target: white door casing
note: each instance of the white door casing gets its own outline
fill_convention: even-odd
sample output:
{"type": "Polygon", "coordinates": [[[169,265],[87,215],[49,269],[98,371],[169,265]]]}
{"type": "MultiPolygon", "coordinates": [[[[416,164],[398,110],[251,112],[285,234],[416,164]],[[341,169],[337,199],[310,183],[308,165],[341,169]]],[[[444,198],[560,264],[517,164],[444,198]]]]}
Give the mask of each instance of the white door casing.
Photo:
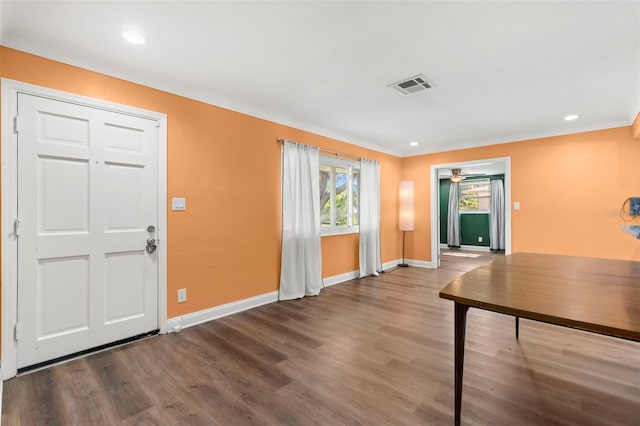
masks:
{"type": "Polygon", "coordinates": [[[505,254],[511,254],[512,248],[511,225],[511,212],[510,208],[511,198],[511,157],[497,157],[499,158],[480,159],[471,161],[430,165],[431,195],[431,259],[432,267],[436,268],[440,266],[440,241],[439,230],[440,226],[439,207],[439,184],[438,169],[450,169],[453,167],[463,167],[480,162],[499,162],[504,164],[505,186],[505,254]]]}
{"type": "MultiPolygon", "coordinates": [[[[166,248],[166,217],[166,117],[160,114],[133,111],[129,108],[87,99],[55,93],[59,99],[53,99],[49,90],[44,94],[25,93],[17,88],[14,92],[19,123],[13,138],[17,141],[17,160],[15,165],[17,206],[16,218],[20,220],[19,234],[3,240],[3,285],[9,273],[5,270],[14,261],[18,271],[13,292],[3,290],[3,373],[6,379],[20,368],[160,328],[166,328],[166,248]],[[151,254],[144,251],[148,237],[158,240],[158,251],[151,254]],[[5,263],[5,245],[16,248],[16,258],[5,263]],[[10,313],[18,327],[18,341],[6,338],[13,337],[10,313]],[[5,312],[7,304],[14,306],[13,312],[5,312]],[[152,224],[156,229],[152,234],[146,230],[152,224]]],[[[7,216],[11,215],[3,196],[3,224],[6,236],[7,216]]],[[[3,191],[8,186],[3,172],[3,191]]],[[[6,93],[3,79],[3,101],[6,93]]],[[[3,155],[6,150],[3,136],[3,155]]]]}

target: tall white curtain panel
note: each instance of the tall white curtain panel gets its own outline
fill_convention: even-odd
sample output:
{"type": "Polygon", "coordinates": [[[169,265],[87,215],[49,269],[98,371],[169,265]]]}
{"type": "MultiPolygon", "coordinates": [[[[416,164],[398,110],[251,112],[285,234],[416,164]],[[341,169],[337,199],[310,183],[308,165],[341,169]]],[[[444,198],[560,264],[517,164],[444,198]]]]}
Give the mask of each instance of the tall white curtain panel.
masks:
{"type": "Polygon", "coordinates": [[[451,182],[450,186],[448,212],[447,241],[447,245],[450,247],[460,248],[460,229],[459,206],[459,182],[451,182]]]}
{"type": "Polygon", "coordinates": [[[323,287],[321,268],[321,246],[319,178],[319,148],[284,141],[282,151],[283,156],[282,165],[282,253],[279,300],[287,300],[301,298],[305,296],[318,295],[323,287]]]}
{"type": "Polygon", "coordinates": [[[505,250],[505,212],[504,189],[504,185],[502,179],[491,179],[490,184],[490,195],[491,199],[490,204],[490,250],[495,251],[501,251],[505,250]]]}
{"type": "Polygon", "coordinates": [[[379,163],[373,160],[361,159],[360,166],[359,209],[359,278],[370,275],[378,275],[382,270],[380,239],[380,192],[379,163]]]}

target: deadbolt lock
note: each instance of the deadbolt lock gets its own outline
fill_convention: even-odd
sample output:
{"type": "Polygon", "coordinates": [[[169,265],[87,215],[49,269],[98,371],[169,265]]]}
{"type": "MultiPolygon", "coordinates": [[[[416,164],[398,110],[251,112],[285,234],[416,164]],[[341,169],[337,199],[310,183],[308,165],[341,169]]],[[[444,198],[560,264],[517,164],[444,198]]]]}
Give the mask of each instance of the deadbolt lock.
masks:
{"type": "Polygon", "coordinates": [[[156,251],[157,247],[156,240],[153,238],[149,238],[148,240],[147,238],[146,250],[149,254],[153,254],[156,251]]]}

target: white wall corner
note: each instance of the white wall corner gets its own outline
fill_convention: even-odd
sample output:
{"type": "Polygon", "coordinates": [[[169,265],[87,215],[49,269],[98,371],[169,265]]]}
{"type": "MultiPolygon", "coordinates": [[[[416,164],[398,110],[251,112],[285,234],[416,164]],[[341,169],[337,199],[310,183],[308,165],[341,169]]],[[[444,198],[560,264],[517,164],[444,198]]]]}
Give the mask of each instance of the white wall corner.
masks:
{"type": "Polygon", "coordinates": [[[190,327],[223,317],[278,301],[278,291],[272,292],[214,307],[199,311],[168,319],[167,324],[168,332],[177,332],[184,328],[190,327]]]}
{"type": "Polygon", "coordinates": [[[430,261],[415,260],[409,259],[405,259],[405,263],[406,263],[411,266],[423,268],[434,268],[433,263],[430,261]]]}
{"type": "Polygon", "coordinates": [[[402,261],[398,259],[387,262],[383,263],[382,266],[383,271],[386,271],[394,268],[397,267],[398,264],[402,261]]]}
{"type": "MultiPolygon", "coordinates": [[[[408,264],[408,265],[417,267],[426,268],[434,268],[434,267],[431,261],[414,260],[410,259],[404,259],[404,263],[408,264]]],[[[398,260],[391,261],[383,264],[383,270],[387,270],[392,269],[398,266],[398,264],[402,263],[401,259],[396,259],[398,260]]]]}
{"type": "MultiPolygon", "coordinates": [[[[324,286],[327,287],[345,282],[345,281],[354,280],[360,278],[360,271],[352,271],[339,275],[335,275],[331,277],[323,278],[324,286]]],[[[382,264],[382,270],[387,271],[394,268],[398,266],[399,263],[402,263],[400,259],[396,259],[382,264]]],[[[415,266],[431,267],[427,266],[419,265],[420,261],[413,261],[417,262],[415,266]]]]}

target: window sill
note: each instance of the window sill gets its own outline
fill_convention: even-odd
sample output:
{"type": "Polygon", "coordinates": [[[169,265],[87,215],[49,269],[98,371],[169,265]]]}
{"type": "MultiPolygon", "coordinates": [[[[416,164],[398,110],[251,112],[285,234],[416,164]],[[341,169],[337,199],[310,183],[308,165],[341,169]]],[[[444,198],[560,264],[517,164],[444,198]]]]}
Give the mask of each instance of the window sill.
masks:
{"type": "Polygon", "coordinates": [[[358,225],[353,227],[325,227],[321,229],[321,237],[329,236],[342,235],[351,234],[355,234],[359,233],[359,229],[358,225]]]}

